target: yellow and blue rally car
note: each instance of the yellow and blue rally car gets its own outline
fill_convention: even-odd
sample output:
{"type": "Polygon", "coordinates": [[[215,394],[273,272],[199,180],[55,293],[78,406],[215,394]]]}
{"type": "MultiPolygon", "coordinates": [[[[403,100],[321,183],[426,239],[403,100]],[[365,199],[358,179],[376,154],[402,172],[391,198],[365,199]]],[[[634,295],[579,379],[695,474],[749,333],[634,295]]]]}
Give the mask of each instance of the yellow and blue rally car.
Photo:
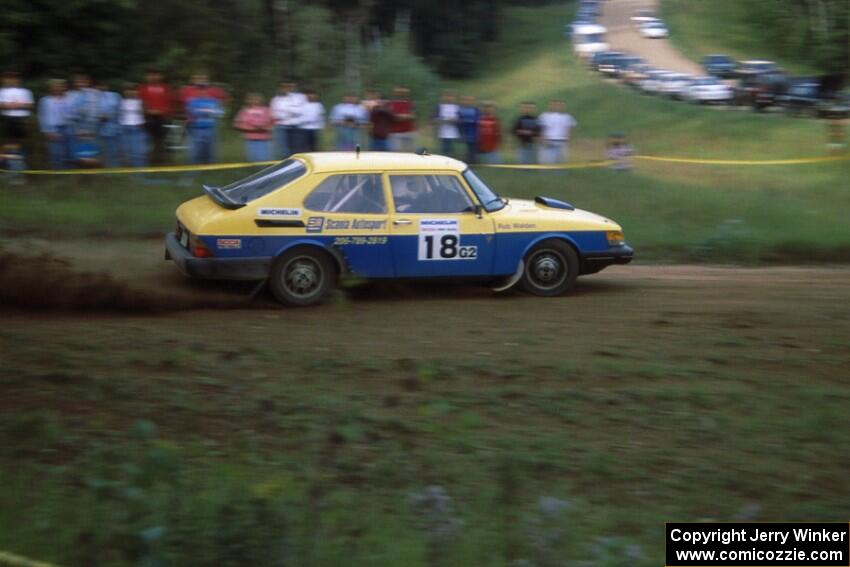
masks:
{"type": "Polygon", "coordinates": [[[177,210],[177,229],[166,236],[166,258],[174,261],[188,275],[199,278],[267,281],[275,297],[286,305],[300,306],[320,302],[344,273],[366,278],[465,278],[489,281],[499,291],[515,286],[539,296],[556,296],[572,288],[578,275],[594,273],[609,265],[630,263],[634,252],[626,243],[620,226],[607,218],[578,209],[565,202],[540,196],[531,201],[499,197],[464,163],[447,157],[427,154],[370,152],[300,154],[224,187],[203,187],[207,194],[182,204],[177,210]]]}

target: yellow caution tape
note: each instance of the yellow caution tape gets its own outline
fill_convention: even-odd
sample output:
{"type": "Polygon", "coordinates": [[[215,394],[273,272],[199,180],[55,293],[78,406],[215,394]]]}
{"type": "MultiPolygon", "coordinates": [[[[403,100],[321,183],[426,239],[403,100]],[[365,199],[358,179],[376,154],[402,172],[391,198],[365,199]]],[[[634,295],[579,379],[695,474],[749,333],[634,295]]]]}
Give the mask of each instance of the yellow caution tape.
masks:
{"type": "Polygon", "coordinates": [[[14,173],[30,175],[82,175],[105,174],[127,174],[150,173],[172,173],[202,171],[225,170],[274,165],[279,161],[264,161],[259,162],[225,163],[201,165],[159,166],[131,168],[127,167],[117,168],[75,169],[53,170],[26,170],[16,171],[5,169],[0,170],[6,173],[14,173]]]}
{"type": "Polygon", "coordinates": [[[684,158],[641,155],[632,156],[636,159],[640,160],[664,162],[696,164],[719,165],[787,165],[817,163],[844,161],[850,159],[850,152],[840,155],[788,159],[768,160],[749,160],[707,159],[684,158]]]}
{"type": "MultiPolygon", "coordinates": [[[[159,166],[154,167],[47,170],[25,170],[17,171],[0,169],[3,173],[29,175],[88,175],[162,173],[173,173],[238,169],[274,165],[279,161],[225,163],[201,165],[159,166]]],[[[786,159],[760,160],[705,159],[663,156],[635,155],[631,159],[650,161],[689,164],[755,166],[786,165],[835,162],[850,160],[850,152],[839,155],[786,159]]],[[[613,162],[609,160],[590,160],[563,164],[475,164],[477,168],[517,169],[534,170],[558,170],[609,167],[613,162]]]]}
{"type": "Polygon", "coordinates": [[[32,560],[27,558],[6,552],[0,551],[0,566],[5,567],[57,567],[51,564],[32,560]]]}

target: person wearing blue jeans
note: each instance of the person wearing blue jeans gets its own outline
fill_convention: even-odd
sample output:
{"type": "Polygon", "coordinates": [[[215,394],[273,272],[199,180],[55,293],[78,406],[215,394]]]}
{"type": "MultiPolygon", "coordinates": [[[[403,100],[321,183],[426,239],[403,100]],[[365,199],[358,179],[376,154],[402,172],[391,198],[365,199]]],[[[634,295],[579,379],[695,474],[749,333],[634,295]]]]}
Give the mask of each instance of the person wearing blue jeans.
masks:
{"type": "Polygon", "coordinates": [[[102,162],[105,167],[118,167],[120,163],[121,128],[119,122],[119,116],[122,98],[117,92],[110,91],[105,84],[98,84],[97,89],[101,92],[98,103],[100,123],[98,131],[98,140],[101,148],[102,162]]]}
{"type": "Polygon", "coordinates": [[[121,101],[119,115],[119,123],[121,130],[121,144],[124,162],[133,167],[145,167],[148,162],[147,157],[149,148],[147,132],[145,128],[145,118],[143,102],[138,96],[138,88],[134,85],[129,85],[124,90],[124,97],[121,101]]]}
{"type": "Polygon", "coordinates": [[[188,129],[190,141],[190,159],[192,164],[208,164],[213,162],[217,119],[223,115],[223,110],[218,100],[204,89],[188,102],[186,110],[188,119],[188,129]]]}
{"type": "Polygon", "coordinates": [[[476,104],[475,98],[471,96],[461,96],[457,117],[457,123],[461,138],[467,147],[467,151],[466,160],[468,164],[474,164],[477,160],[479,137],[479,126],[480,112],[476,104]]]}
{"type": "Polygon", "coordinates": [[[536,113],[536,108],[534,104],[529,102],[525,102],[520,105],[520,114],[515,123],[513,129],[513,133],[517,139],[519,148],[518,152],[519,162],[523,164],[535,164],[537,161],[537,142],[540,136],[540,126],[536,113]]]}
{"type": "Polygon", "coordinates": [[[65,93],[65,82],[56,78],[48,82],[49,94],[40,99],[38,106],[38,118],[40,129],[47,141],[47,152],[49,164],[52,169],[61,169],[67,167],[69,151],[68,105],[65,93]]]}

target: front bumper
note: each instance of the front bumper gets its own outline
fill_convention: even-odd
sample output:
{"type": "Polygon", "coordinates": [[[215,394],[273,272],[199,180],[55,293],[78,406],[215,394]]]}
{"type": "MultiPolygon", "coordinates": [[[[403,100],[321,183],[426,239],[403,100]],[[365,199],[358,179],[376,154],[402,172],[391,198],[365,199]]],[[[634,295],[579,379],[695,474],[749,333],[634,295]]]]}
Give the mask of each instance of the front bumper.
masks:
{"type": "Polygon", "coordinates": [[[249,281],[254,281],[266,279],[270,273],[271,263],[271,258],[197,258],[181,245],[175,233],[171,232],[165,236],[165,259],[173,261],[183,272],[192,277],[202,279],[240,280],[249,281]]]}
{"type": "Polygon", "coordinates": [[[601,252],[588,253],[582,257],[582,263],[581,274],[590,274],[595,273],[611,265],[618,264],[628,264],[634,259],[634,249],[627,245],[610,247],[607,251],[601,252]]]}

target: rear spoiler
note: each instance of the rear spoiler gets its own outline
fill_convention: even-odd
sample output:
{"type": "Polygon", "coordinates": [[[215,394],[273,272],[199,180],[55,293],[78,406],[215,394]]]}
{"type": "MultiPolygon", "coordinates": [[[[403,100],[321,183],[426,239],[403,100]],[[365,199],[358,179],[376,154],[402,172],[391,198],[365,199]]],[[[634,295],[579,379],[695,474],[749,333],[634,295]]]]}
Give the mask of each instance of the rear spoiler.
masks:
{"type": "Polygon", "coordinates": [[[203,188],[206,194],[216,203],[226,209],[238,209],[244,207],[246,204],[235,201],[221,191],[219,187],[216,187],[207,185],[203,185],[203,188]]]}

